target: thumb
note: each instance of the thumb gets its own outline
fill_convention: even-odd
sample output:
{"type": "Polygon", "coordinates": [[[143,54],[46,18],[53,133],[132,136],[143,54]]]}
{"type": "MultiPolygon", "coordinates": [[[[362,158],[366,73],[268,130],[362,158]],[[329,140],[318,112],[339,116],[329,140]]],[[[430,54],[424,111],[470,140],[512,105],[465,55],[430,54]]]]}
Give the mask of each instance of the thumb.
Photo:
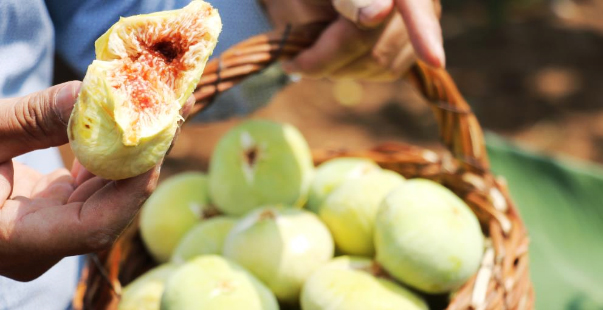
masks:
{"type": "Polygon", "coordinates": [[[373,28],[378,26],[384,22],[393,10],[394,5],[393,0],[333,0],[333,5],[338,13],[360,26],[368,28],[373,28]]]}
{"type": "Polygon", "coordinates": [[[0,146],[0,163],[17,156],[35,150],[61,145],[68,142],[67,131],[67,124],[77,96],[81,82],[73,81],[54,86],[50,88],[19,98],[13,98],[0,100],[0,146]]]}

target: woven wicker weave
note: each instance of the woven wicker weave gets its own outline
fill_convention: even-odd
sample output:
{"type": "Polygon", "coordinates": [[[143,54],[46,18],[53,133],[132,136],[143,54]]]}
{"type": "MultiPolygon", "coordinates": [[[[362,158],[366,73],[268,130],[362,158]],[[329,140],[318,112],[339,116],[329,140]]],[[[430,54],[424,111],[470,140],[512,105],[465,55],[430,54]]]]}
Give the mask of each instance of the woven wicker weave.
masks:
{"type": "MultiPolygon", "coordinates": [[[[439,124],[441,141],[450,150],[450,156],[438,156],[434,152],[416,147],[399,144],[384,144],[369,150],[315,150],[313,154],[316,165],[337,156],[358,156],[371,158],[384,168],[396,171],[408,178],[428,178],[439,182],[452,190],[469,205],[479,218],[484,233],[488,238],[487,247],[480,270],[459,290],[446,309],[534,309],[533,290],[528,271],[528,240],[526,230],[502,180],[497,179],[491,174],[483,137],[478,121],[446,71],[433,69],[418,61],[405,77],[427,98],[439,124]]],[[[247,77],[262,70],[279,59],[291,58],[314,41],[322,26],[316,24],[292,28],[253,37],[233,47],[209,63],[195,92],[197,103],[191,115],[201,112],[211,103],[215,95],[232,87],[247,77]]],[[[144,247],[138,231],[138,223],[136,219],[110,250],[91,255],[74,300],[75,309],[115,309],[119,299],[121,288],[150,268],[156,265],[144,247]]]]}

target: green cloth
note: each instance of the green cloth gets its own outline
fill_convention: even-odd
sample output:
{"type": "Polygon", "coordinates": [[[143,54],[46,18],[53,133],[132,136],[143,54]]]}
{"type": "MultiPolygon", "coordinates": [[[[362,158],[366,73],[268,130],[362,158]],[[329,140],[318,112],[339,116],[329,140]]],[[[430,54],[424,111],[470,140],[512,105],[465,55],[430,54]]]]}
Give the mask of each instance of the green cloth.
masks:
{"type": "Polygon", "coordinates": [[[486,139],[493,170],[497,175],[504,176],[508,182],[510,192],[528,229],[530,238],[530,272],[535,288],[537,309],[542,310],[566,309],[571,310],[586,309],[599,310],[603,308],[603,167],[594,164],[580,162],[566,158],[553,158],[538,154],[512,144],[497,136],[489,134],[486,139]]]}

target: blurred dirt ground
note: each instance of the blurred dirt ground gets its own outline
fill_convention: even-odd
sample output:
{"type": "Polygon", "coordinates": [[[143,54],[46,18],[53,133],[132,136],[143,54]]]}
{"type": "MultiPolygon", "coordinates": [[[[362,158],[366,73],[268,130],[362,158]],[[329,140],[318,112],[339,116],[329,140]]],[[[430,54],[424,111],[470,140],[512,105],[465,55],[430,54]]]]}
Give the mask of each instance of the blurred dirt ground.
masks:
{"type": "MultiPolygon", "coordinates": [[[[446,8],[442,19],[449,70],[461,91],[472,106],[484,128],[516,140],[534,149],[553,154],[560,154],[603,163],[603,33],[603,1],[575,1],[533,2],[517,1],[507,7],[506,15],[497,22],[482,1],[468,1],[446,8]]],[[[396,140],[431,147],[438,147],[435,123],[430,111],[413,89],[403,82],[376,84],[302,80],[283,89],[268,106],[256,112],[253,116],[290,122],[300,128],[313,148],[337,147],[366,148],[383,141],[396,140]]],[[[171,155],[170,163],[176,168],[179,161],[185,166],[194,161],[200,169],[205,167],[205,161],[220,135],[240,120],[203,125],[195,124],[185,129],[171,155]]]]}
{"type": "Polygon", "coordinates": [[[543,151],[560,153],[583,159],[603,163],[603,55],[603,1],[593,0],[570,1],[556,0],[509,12],[507,21],[495,28],[480,19],[479,6],[468,6],[444,16],[442,22],[446,37],[445,46],[449,62],[449,69],[462,92],[473,105],[478,117],[485,128],[505,135],[543,151]]]}
{"type": "MultiPolygon", "coordinates": [[[[442,18],[448,69],[462,93],[472,106],[484,128],[523,143],[537,150],[603,163],[603,61],[603,0],[512,0],[506,1],[444,0],[444,13],[442,18]]],[[[367,148],[380,142],[394,140],[439,149],[436,125],[427,106],[413,89],[404,82],[378,84],[303,80],[288,86],[276,95],[268,106],[255,112],[252,116],[289,122],[301,129],[313,148],[367,148]]],[[[227,121],[203,124],[193,123],[184,126],[178,141],[166,162],[164,176],[186,169],[204,169],[211,151],[221,135],[241,119],[232,119],[227,121]]]]}

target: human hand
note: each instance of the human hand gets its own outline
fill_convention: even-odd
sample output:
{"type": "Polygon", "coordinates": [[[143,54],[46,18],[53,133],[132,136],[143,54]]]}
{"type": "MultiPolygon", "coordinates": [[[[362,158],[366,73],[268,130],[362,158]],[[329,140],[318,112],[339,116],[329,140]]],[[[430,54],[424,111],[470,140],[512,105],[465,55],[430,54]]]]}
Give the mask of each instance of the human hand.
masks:
{"type": "MultiPolygon", "coordinates": [[[[21,281],[27,281],[37,278],[64,257],[93,252],[108,248],[131,221],[143,203],[155,188],[159,174],[160,165],[137,177],[118,181],[105,180],[91,174],[76,161],[71,172],[63,168],[45,176],[12,160],[12,158],[30,151],[61,145],[68,142],[66,131],[67,124],[81,82],[68,82],[25,97],[0,100],[0,188],[0,275],[21,281]]],[[[194,100],[189,100],[181,113],[187,114],[194,100]]]]}
{"type": "Polygon", "coordinates": [[[268,13],[276,27],[288,24],[296,25],[310,22],[329,21],[329,25],[311,47],[300,53],[297,57],[283,65],[286,71],[312,77],[325,77],[333,79],[350,78],[364,80],[390,80],[398,78],[405,73],[418,57],[433,67],[445,67],[445,58],[439,21],[440,8],[438,0],[278,0],[264,0],[268,13]]]}

